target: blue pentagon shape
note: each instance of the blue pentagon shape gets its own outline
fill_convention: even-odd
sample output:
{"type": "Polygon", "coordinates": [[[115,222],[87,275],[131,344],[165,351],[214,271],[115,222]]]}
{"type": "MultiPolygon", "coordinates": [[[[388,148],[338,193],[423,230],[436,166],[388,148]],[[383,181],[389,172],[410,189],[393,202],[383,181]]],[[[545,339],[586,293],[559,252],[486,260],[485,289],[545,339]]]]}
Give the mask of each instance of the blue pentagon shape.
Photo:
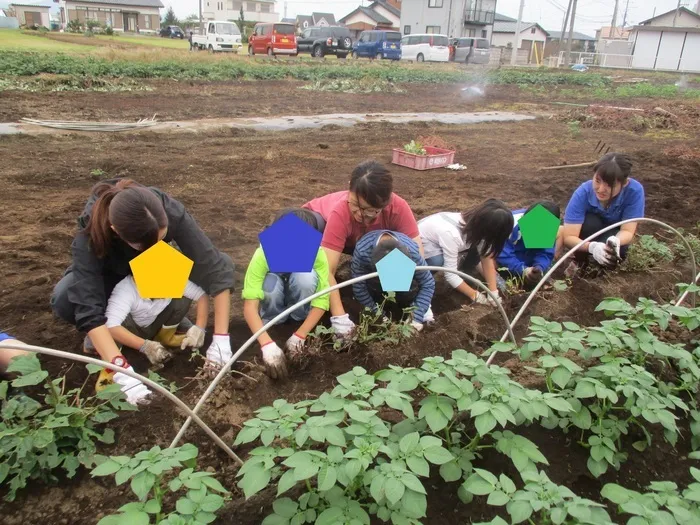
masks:
{"type": "Polygon", "coordinates": [[[292,213],[284,216],[258,235],[270,272],[279,273],[306,272],[312,271],[322,238],[322,234],[310,225],[292,213]]]}
{"type": "Polygon", "coordinates": [[[410,290],[411,284],[415,271],[416,263],[399,250],[395,248],[380,260],[376,265],[381,285],[384,292],[404,292],[410,290]]]}
{"type": "Polygon", "coordinates": [[[526,249],[552,249],[555,245],[556,239],[560,224],[560,220],[542,205],[538,205],[520,218],[518,223],[524,244],[526,249]]]}

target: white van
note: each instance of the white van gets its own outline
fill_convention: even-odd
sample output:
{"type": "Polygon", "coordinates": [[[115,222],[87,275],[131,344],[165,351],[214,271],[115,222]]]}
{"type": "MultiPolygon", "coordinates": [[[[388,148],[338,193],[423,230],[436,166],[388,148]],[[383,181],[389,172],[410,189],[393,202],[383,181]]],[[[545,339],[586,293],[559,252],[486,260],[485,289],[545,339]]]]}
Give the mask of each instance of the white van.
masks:
{"type": "Polygon", "coordinates": [[[427,61],[448,62],[450,54],[448,36],[440,34],[412,34],[404,37],[401,42],[401,48],[402,52],[401,59],[420,62],[427,61]]]}

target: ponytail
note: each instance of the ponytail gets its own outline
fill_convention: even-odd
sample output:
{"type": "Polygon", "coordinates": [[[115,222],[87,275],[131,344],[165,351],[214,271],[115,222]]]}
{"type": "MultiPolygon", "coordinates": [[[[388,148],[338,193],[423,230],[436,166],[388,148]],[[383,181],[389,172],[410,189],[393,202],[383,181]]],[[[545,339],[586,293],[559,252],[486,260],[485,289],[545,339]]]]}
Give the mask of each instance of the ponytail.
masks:
{"type": "Polygon", "coordinates": [[[98,258],[103,258],[108,255],[110,246],[115,233],[112,226],[116,229],[119,237],[131,244],[137,244],[144,250],[158,242],[158,234],[161,229],[167,227],[167,217],[161,201],[152,191],[130,179],[121,179],[114,185],[107,183],[100,183],[93,187],[93,194],[97,196],[86,230],[89,235],[92,249],[98,258]]]}

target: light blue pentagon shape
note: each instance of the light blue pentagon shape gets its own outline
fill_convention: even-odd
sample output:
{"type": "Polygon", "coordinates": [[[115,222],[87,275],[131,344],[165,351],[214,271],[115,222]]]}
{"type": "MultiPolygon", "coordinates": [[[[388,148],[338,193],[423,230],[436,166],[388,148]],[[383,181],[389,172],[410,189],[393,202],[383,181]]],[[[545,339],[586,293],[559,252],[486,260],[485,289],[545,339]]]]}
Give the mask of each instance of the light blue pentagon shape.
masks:
{"type": "Polygon", "coordinates": [[[322,240],[322,234],[310,225],[292,213],[285,215],[258,235],[270,272],[276,273],[311,272],[322,240]]]}
{"type": "Polygon", "coordinates": [[[376,266],[378,272],[381,285],[384,292],[402,292],[409,291],[415,271],[416,263],[399,250],[395,248],[378,262],[376,266]]]}

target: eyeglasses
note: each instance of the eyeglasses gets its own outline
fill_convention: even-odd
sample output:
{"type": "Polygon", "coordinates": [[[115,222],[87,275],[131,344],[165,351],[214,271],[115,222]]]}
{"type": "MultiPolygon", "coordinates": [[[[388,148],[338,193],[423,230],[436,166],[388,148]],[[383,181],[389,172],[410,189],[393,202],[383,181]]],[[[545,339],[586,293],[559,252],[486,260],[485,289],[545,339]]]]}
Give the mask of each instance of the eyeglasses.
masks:
{"type": "Polygon", "coordinates": [[[369,219],[374,218],[382,212],[383,208],[378,208],[380,209],[369,207],[365,208],[360,206],[359,202],[355,202],[349,199],[347,201],[351,208],[355,208],[360,212],[362,216],[369,219]]]}

